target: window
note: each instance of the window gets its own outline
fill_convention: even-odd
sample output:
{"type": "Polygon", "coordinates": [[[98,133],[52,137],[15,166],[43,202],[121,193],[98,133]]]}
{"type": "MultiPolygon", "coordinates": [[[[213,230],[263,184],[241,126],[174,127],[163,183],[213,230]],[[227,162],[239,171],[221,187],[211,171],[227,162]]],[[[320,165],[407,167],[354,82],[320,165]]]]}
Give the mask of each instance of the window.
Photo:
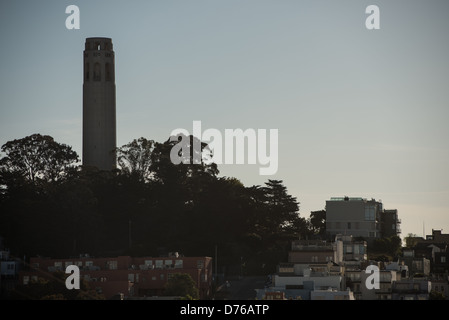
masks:
{"type": "Polygon", "coordinates": [[[368,205],[366,206],[365,207],[365,221],[374,221],[375,219],[375,207],[372,205],[368,205]]]}
{"type": "Polygon", "coordinates": [[[85,263],[85,267],[86,266],[88,267],[93,266],[93,261],[86,261],[85,263]]]}
{"type": "Polygon", "coordinates": [[[170,260],[165,260],[165,267],[168,268],[172,267],[173,262],[170,258],[170,260]]]}
{"type": "Polygon", "coordinates": [[[179,259],[177,260],[175,260],[175,268],[183,268],[183,260],[179,259]]]}
{"type": "Polygon", "coordinates": [[[86,63],[85,66],[85,81],[88,81],[89,79],[89,63],[86,63]]]}
{"type": "Polygon", "coordinates": [[[380,281],[383,282],[391,282],[392,278],[391,273],[384,272],[380,272],[380,281]]]}
{"type": "Polygon", "coordinates": [[[358,246],[359,248],[359,254],[365,254],[365,249],[364,245],[360,245],[358,246]]]}
{"type": "Polygon", "coordinates": [[[163,267],[163,260],[157,260],[156,259],[155,264],[156,269],[162,269],[163,267]]]}
{"type": "Polygon", "coordinates": [[[348,222],[347,224],[347,228],[350,229],[351,229],[351,222],[348,222]]]}
{"type": "Polygon", "coordinates": [[[423,261],[415,260],[412,263],[413,267],[417,270],[422,270],[423,268],[423,261]]]}
{"type": "Polygon", "coordinates": [[[110,63],[106,63],[105,66],[105,79],[106,81],[110,81],[112,80],[112,76],[111,71],[110,63]]]}
{"type": "Polygon", "coordinates": [[[94,75],[93,80],[96,81],[100,81],[101,79],[101,70],[100,65],[98,62],[94,64],[94,75]]]}
{"type": "Polygon", "coordinates": [[[445,256],[441,256],[441,260],[440,258],[441,262],[442,263],[446,263],[446,257],[445,256]]]}
{"type": "Polygon", "coordinates": [[[29,283],[30,279],[30,277],[28,276],[24,276],[23,279],[23,284],[26,285],[29,283]]]}
{"type": "Polygon", "coordinates": [[[128,281],[133,282],[134,282],[134,274],[128,274],[128,281]]]}
{"type": "Polygon", "coordinates": [[[197,260],[197,268],[200,269],[204,268],[204,261],[202,260],[197,260]]]}
{"type": "Polygon", "coordinates": [[[66,261],[65,263],[65,267],[66,269],[69,265],[73,265],[73,262],[69,261],[66,261]]]}
{"type": "Polygon", "coordinates": [[[115,259],[114,261],[108,261],[107,264],[107,269],[110,270],[117,270],[118,266],[118,263],[115,259]]]}

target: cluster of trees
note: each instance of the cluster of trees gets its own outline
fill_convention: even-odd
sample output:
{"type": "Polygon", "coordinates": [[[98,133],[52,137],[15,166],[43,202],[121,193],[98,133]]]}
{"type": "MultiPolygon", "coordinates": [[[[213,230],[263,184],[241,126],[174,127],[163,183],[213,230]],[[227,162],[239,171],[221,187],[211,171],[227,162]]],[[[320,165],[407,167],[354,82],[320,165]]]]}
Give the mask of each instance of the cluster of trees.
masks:
{"type": "Polygon", "coordinates": [[[80,284],[80,289],[76,290],[67,290],[65,284],[65,280],[67,276],[65,273],[59,271],[53,273],[49,279],[39,278],[35,281],[31,281],[27,284],[17,284],[9,293],[8,299],[17,300],[105,300],[104,294],[97,293],[95,289],[90,288],[89,284],[86,279],[81,279],[80,284]]]}
{"type": "MultiPolygon", "coordinates": [[[[118,170],[104,171],[79,165],[79,156],[69,146],[56,142],[52,137],[35,134],[24,138],[10,141],[2,146],[2,157],[0,161],[0,233],[11,252],[18,256],[36,256],[67,257],[87,253],[98,256],[127,254],[139,256],[158,255],[162,252],[178,251],[186,255],[214,256],[218,247],[220,266],[241,270],[242,266],[263,272],[271,272],[278,262],[285,259],[291,240],[322,232],[323,221],[322,213],[316,211],[309,220],[299,216],[299,201],[289,193],[281,180],[269,180],[262,186],[244,186],[237,178],[217,176],[219,172],[216,164],[184,164],[174,165],[170,160],[170,152],[176,143],[168,140],[162,143],[143,138],[137,139],[117,149],[118,170]]],[[[192,147],[188,157],[193,157],[195,151],[192,147]]],[[[191,146],[194,138],[190,136],[191,146]]]]}
{"type": "Polygon", "coordinates": [[[397,257],[401,255],[402,247],[402,241],[400,237],[396,235],[392,235],[394,236],[383,238],[375,239],[372,244],[368,247],[369,257],[378,261],[391,261],[397,259],[397,257]]]}
{"type": "MultiPolygon", "coordinates": [[[[86,279],[81,279],[79,290],[67,290],[65,283],[67,274],[59,271],[53,273],[49,279],[45,279],[40,277],[36,280],[31,281],[27,284],[17,284],[14,289],[9,292],[9,299],[16,300],[105,300],[105,296],[90,287],[86,279]]],[[[176,296],[186,300],[196,300],[200,297],[198,289],[195,282],[189,274],[181,273],[174,273],[167,281],[164,288],[164,295],[171,296],[176,296]]],[[[117,295],[117,299],[121,298],[117,295]]]]}

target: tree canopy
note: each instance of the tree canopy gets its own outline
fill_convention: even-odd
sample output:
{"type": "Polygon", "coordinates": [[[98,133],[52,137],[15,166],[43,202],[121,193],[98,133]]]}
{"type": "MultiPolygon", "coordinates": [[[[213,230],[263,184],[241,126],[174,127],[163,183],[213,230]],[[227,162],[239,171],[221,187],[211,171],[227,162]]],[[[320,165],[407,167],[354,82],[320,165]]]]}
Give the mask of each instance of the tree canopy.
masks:
{"type": "Polygon", "coordinates": [[[188,300],[199,299],[199,291],[192,277],[189,274],[176,273],[169,275],[171,276],[168,280],[165,285],[164,294],[168,296],[178,296],[188,300]]]}
{"type": "MultiPolygon", "coordinates": [[[[162,143],[140,137],[117,149],[119,169],[112,171],[103,171],[77,166],[78,156],[69,146],[58,143],[48,136],[33,135],[22,139],[8,142],[2,146],[3,156],[0,160],[0,183],[2,190],[0,197],[0,234],[5,240],[5,244],[18,256],[34,256],[67,257],[87,253],[99,256],[128,254],[142,256],[158,255],[162,250],[181,252],[186,255],[201,255],[214,256],[216,246],[220,249],[220,267],[226,267],[228,271],[241,269],[243,263],[250,272],[272,272],[279,261],[286,258],[291,240],[304,237],[308,231],[308,221],[299,215],[299,203],[296,198],[290,195],[282,180],[268,180],[264,185],[244,186],[236,177],[219,177],[217,165],[213,163],[189,163],[173,164],[169,156],[176,142],[169,139],[162,143]]],[[[191,136],[187,140],[192,147],[195,138],[191,136]]],[[[192,157],[192,153],[183,156],[192,157]]]]}
{"type": "Polygon", "coordinates": [[[3,183],[10,181],[12,177],[21,178],[27,181],[35,183],[40,180],[47,182],[55,182],[66,176],[69,170],[73,168],[75,163],[79,161],[78,156],[75,151],[73,151],[71,147],[64,144],[57,143],[53,138],[47,135],[34,134],[24,138],[10,141],[2,146],[1,151],[6,154],[0,161],[0,172],[3,183]]]}

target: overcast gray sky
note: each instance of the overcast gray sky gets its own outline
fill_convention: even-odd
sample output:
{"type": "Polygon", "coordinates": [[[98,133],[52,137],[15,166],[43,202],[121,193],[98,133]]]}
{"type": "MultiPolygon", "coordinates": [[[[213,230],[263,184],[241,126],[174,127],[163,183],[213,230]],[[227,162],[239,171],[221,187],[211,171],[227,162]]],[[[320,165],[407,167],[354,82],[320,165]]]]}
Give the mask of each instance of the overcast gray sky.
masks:
{"type": "Polygon", "coordinates": [[[449,0],[415,1],[352,0],[342,1],[259,0],[59,1],[39,1],[1,0],[0,5],[0,144],[35,133],[52,135],[58,142],[70,145],[82,156],[82,62],[85,37],[112,37],[115,52],[117,97],[117,139],[119,147],[141,136],[161,142],[166,140],[173,129],[184,128],[191,131],[193,120],[201,120],[203,129],[279,129],[279,170],[275,176],[259,176],[259,165],[220,165],[220,175],[238,177],[245,185],[262,184],[269,179],[282,179],[289,191],[301,203],[300,214],[308,218],[310,211],[323,209],[329,197],[346,196],[382,199],[385,208],[398,209],[402,224],[402,237],[410,232],[422,235],[424,221],[427,235],[434,228],[449,232],[448,202],[449,198],[449,58],[449,0]],[[366,7],[372,3],[380,8],[380,30],[366,30],[366,7]],[[65,8],[72,3],[80,8],[80,30],[67,30],[65,8]]]}

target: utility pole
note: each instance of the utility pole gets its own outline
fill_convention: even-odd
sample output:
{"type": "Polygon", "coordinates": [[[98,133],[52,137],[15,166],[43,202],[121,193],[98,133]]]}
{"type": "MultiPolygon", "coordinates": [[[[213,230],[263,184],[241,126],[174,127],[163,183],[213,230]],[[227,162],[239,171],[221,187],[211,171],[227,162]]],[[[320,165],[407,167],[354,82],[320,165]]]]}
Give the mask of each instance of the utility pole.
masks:
{"type": "Polygon", "coordinates": [[[218,248],[217,250],[217,245],[215,245],[215,281],[218,286],[218,280],[217,265],[218,256],[217,254],[218,248]]]}
{"type": "Polygon", "coordinates": [[[426,239],[425,234],[425,223],[423,220],[423,239],[425,240],[426,239]]]}
{"type": "Polygon", "coordinates": [[[129,220],[129,248],[130,250],[132,245],[132,241],[131,230],[132,232],[131,227],[131,220],[129,220]]]}

